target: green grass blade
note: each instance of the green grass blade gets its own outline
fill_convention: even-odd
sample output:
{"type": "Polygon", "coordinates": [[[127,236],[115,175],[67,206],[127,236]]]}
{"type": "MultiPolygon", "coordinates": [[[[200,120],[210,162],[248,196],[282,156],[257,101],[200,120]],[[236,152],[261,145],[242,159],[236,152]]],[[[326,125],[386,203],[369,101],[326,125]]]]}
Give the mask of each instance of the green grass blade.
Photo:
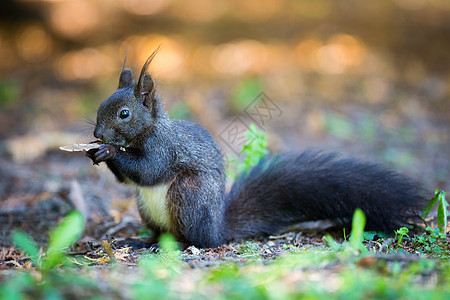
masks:
{"type": "Polygon", "coordinates": [[[448,203],[445,197],[446,192],[445,191],[441,191],[437,197],[439,200],[438,209],[437,213],[439,230],[441,233],[445,234],[447,225],[448,209],[447,211],[448,203]]]}
{"type": "Polygon", "coordinates": [[[161,234],[159,241],[160,246],[163,251],[171,252],[178,251],[179,249],[177,242],[173,235],[165,233],[167,234],[161,234]]]}
{"type": "Polygon", "coordinates": [[[340,245],[336,242],[330,234],[326,234],[325,237],[327,243],[330,248],[334,251],[339,251],[341,249],[340,245]]]}
{"type": "Polygon", "coordinates": [[[27,254],[30,258],[35,266],[39,266],[39,248],[36,243],[34,239],[29,235],[24,232],[20,231],[14,231],[11,236],[14,243],[19,249],[27,254]]]}
{"type": "Polygon", "coordinates": [[[81,213],[77,211],[73,211],[64,218],[60,224],[51,231],[47,253],[46,268],[52,268],[59,264],[62,264],[64,261],[64,254],[68,247],[69,247],[75,243],[81,235],[84,229],[84,219],[81,213]]]}
{"type": "Polygon", "coordinates": [[[354,250],[360,250],[364,237],[364,230],[366,222],[366,218],[364,213],[360,208],[356,209],[353,216],[352,225],[352,229],[351,231],[349,240],[351,245],[354,250]]]}

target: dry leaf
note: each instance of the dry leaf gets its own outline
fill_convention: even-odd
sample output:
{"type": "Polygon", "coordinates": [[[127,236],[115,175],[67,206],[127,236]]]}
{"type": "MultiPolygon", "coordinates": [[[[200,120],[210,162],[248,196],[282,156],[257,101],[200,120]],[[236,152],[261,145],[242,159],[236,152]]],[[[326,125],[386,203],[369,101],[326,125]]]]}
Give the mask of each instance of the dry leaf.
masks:
{"type": "Polygon", "coordinates": [[[102,246],[105,252],[106,252],[110,259],[113,263],[117,262],[116,258],[113,251],[112,250],[110,243],[106,240],[102,240],[101,243],[102,246]]]}
{"type": "Polygon", "coordinates": [[[101,144],[97,143],[93,143],[89,144],[76,144],[69,146],[63,146],[59,147],[60,150],[72,152],[81,151],[86,151],[99,148],[101,144]]]}

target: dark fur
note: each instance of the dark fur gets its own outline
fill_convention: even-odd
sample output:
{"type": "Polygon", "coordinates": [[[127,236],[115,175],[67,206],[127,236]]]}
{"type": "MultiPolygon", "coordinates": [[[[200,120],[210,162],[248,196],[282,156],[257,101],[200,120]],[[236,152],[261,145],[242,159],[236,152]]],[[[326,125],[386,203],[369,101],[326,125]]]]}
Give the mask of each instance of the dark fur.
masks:
{"type": "MultiPolygon", "coordinates": [[[[216,143],[207,130],[195,123],[171,120],[167,116],[155,91],[154,81],[147,72],[147,68],[155,54],[146,61],[137,83],[133,83],[130,70],[122,70],[117,91],[100,106],[97,116],[97,123],[94,135],[106,143],[98,149],[90,150],[87,155],[97,164],[104,161],[120,182],[132,182],[139,186],[169,185],[166,204],[171,220],[170,232],[181,242],[201,247],[215,247],[227,242],[263,234],[275,233],[295,223],[311,220],[328,219],[347,227],[355,209],[360,208],[367,214],[367,229],[390,232],[405,224],[423,204],[423,198],[417,184],[406,177],[374,164],[363,163],[353,160],[337,158],[335,154],[326,154],[319,152],[307,152],[299,154],[282,154],[265,158],[247,175],[241,176],[233,186],[229,195],[225,197],[225,171],[222,154],[216,143]],[[118,114],[124,107],[131,112],[131,117],[122,120],[118,114]]],[[[142,220],[158,235],[162,230],[141,211],[142,220]]]]}
{"type": "Polygon", "coordinates": [[[352,216],[356,208],[362,209],[367,217],[366,230],[392,232],[417,217],[416,212],[424,205],[423,193],[418,184],[405,176],[387,169],[380,165],[361,162],[351,159],[338,158],[336,154],[317,151],[308,151],[300,154],[287,153],[265,158],[247,175],[243,176],[234,184],[228,197],[229,201],[226,213],[226,218],[233,238],[243,238],[254,235],[268,234],[279,231],[286,227],[300,222],[327,219],[341,226],[350,227],[352,216]]]}

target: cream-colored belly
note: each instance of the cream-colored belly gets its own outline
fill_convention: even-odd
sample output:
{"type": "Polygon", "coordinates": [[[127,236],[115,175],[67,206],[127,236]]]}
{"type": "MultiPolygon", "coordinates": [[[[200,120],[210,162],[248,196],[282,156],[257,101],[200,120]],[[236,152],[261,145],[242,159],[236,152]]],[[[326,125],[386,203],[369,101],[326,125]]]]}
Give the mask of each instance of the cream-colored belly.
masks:
{"type": "Polygon", "coordinates": [[[154,223],[159,226],[163,229],[169,231],[171,227],[171,220],[169,212],[167,208],[166,202],[166,198],[169,187],[169,185],[161,184],[161,185],[150,187],[137,187],[138,191],[138,204],[141,211],[144,215],[154,223]]]}

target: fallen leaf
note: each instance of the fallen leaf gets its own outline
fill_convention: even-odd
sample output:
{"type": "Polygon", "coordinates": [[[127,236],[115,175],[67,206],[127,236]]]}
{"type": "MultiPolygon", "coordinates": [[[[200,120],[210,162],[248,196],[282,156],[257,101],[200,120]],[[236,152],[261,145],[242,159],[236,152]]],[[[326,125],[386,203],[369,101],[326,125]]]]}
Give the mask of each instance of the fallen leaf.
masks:
{"type": "Polygon", "coordinates": [[[61,150],[71,152],[83,151],[87,151],[92,149],[96,149],[100,147],[101,144],[97,143],[93,143],[89,144],[76,144],[68,146],[62,146],[58,148],[61,150]]]}

